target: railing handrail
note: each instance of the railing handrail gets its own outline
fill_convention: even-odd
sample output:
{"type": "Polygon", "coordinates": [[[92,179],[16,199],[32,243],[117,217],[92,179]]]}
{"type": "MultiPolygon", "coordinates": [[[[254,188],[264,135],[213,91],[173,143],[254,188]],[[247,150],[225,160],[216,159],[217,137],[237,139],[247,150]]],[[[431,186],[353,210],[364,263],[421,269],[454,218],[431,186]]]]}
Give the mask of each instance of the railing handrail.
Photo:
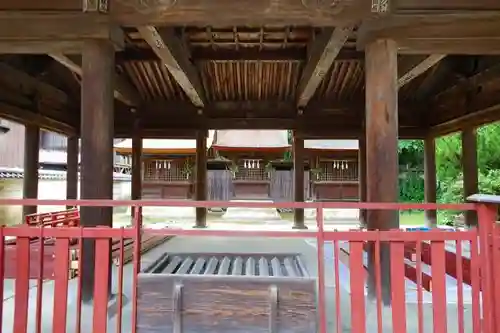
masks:
{"type": "Polygon", "coordinates": [[[439,204],[437,203],[399,203],[377,202],[348,202],[344,201],[334,202],[270,202],[248,201],[206,201],[184,200],[123,200],[101,199],[82,199],[78,200],[74,199],[69,200],[49,199],[0,199],[0,206],[10,205],[15,206],[69,206],[100,207],[121,207],[125,206],[136,207],[199,207],[203,208],[220,207],[273,208],[308,208],[317,209],[321,208],[354,209],[381,210],[412,210],[416,209],[427,210],[475,210],[478,204],[474,203],[439,204]]]}

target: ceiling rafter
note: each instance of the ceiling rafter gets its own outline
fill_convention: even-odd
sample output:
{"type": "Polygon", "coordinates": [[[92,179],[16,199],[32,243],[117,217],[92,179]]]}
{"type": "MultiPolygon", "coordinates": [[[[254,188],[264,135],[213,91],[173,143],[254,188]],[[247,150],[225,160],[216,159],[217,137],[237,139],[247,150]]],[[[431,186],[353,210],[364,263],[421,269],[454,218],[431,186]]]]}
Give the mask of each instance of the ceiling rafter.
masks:
{"type": "MultiPolygon", "coordinates": [[[[130,83],[126,77],[115,72],[114,81],[115,86],[114,95],[117,99],[130,106],[136,106],[140,104],[141,100],[139,94],[134,86],[130,83]]],[[[81,57],[74,56],[61,54],[50,54],[50,57],[57,61],[67,68],[81,77],[82,76],[81,57]]]]}
{"type": "Polygon", "coordinates": [[[297,104],[298,108],[304,108],[312,98],[321,82],[331,67],[354,28],[353,26],[344,26],[346,27],[328,28],[311,44],[308,61],[305,67],[298,85],[297,104]]]}
{"type": "Polygon", "coordinates": [[[198,73],[195,67],[190,61],[186,51],[181,40],[177,37],[172,29],[163,29],[159,30],[152,26],[138,27],[138,31],[161,60],[163,64],[168,70],[172,76],[183,90],[192,103],[197,107],[202,108],[205,104],[205,93],[198,73]]]}

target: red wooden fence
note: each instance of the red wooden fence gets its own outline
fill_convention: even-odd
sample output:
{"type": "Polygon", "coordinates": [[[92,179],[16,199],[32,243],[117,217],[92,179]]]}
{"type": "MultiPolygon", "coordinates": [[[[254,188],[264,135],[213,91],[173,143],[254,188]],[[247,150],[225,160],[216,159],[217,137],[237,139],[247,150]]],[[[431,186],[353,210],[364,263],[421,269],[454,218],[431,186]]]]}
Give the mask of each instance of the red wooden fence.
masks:
{"type": "MultiPolygon", "coordinates": [[[[500,233],[495,224],[496,206],[484,204],[444,205],[428,204],[352,203],[293,203],[150,201],[74,200],[2,200],[1,205],[133,206],[260,207],[289,208],[313,208],[317,210],[317,226],[308,230],[280,231],[261,230],[257,231],[196,229],[143,229],[139,207],[136,211],[133,228],[88,228],[66,225],[55,228],[20,226],[0,228],[0,263],[5,261],[5,237],[16,237],[16,263],[13,296],[7,297],[6,283],[0,285],[0,295],[4,301],[0,303],[1,326],[0,333],[11,332],[20,333],[37,332],[80,332],[85,325],[91,325],[91,332],[137,332],[137,281],[140,268],[140,240],[143,235],[159,235],[209,237],[261,237],[313,239],[317,248],[319,333],[331,332],[328,327],[333,322],[333,330],[340,333],[347,324],[353,333],[366,333],[366,324],[373,314],[369,309],[373,305],[379,333],[388,323],[396,333],[409,332],[410,320],[417,321],[418,332],[424,332],[428,318],[424,317],[424,298],[428,296],[432,302],[432,325],[435,332],[448,332],[450,321],[456,320],[457,332],[500,333],[500,281],[494,281],[500,274],[500,263],[492,259],[500,253],[500,233]],[[407,232],[401,230],[379,231],[334,231],[324,227],[322,222],[323,208],[347,208],[399,210],[408,209],[434,209],[474,210],[478,212],[479,228],[466,231],[449,232],[440,230],[407,232]],[[95,261],[96,271],[93,307],[89,310],[81,303],[81,284],[78,278],[69,280],[71,242],[75,239],[95,239],[95,261]],[[116,275],[116,310],[110,310],[108,299],[108,278],[111,273],[109,262],[111,239],[118,239],[122,245],[126,241],[134,241],[134,255],[131,273],[123,263],[124,254],[121,246],[116,275]],[[43,284],[44,260],[30,261],[34,249],[29,239],[36,238],[50,238],[55,240],[53,285],[43,284]],[[390,249],[391,319],[385,316],[386,306],[382,301],[381,252],[386,243],[390,249]],[[374,264],[376,293],[375,304],[368,304],[365,292],[367,274],[364,259],[366,243],[374,248],[374,264]],[[341,244],[349,244],[348,268],[349,274],[347,295],[341,292],[341,244]],[[409,294],[405,286],[410,266],[416,286],[416,317],[408,312],[406,299],[409,294]],[[456,318],[449,316],[447,300],[447,280],[451,274],[456,282],[456,318]],[[471,311],[465,311],[464,285],[471,285],[471,311]],[[32,265],[36,265],[38,288],[30,288],[29,280],[33,277],[32,265]],[[343,322],[342,307],[349,303],[350,318],[343,322]],[[454,258],[444,246],[449,243],[455,244],[456,252],[454,258]],[[44,299],[44,291],[50,287],[53,294],[50,303],[44,299]],[[326,303],[331,298],[336,305],[334,313],[327,310],[326,303]],[[471,250],[466,262],[462,257],[465,243],[471,250]],[[330,249],[333,263],[325,260],[325,249],[330,249]],[[335,288],[327,287],[326,280],[333,276],[335,288]],[[408,257],[408,246],[414,246],[415,256],[408,257]],[[47,318],[47,313],[52,313],[51,318],[47,318]],[[131,296],[124,298],[128,291],[131,296]],[[455,266],[451,269],[453,258],[455,266]],[[76,301],[70,302],[72,296],[76,301]]],[[[11,268],[0,265],[0,282],[11,268]]],[[[38,242],[38,257],[44,257],[44,242],[38,242]]]]}

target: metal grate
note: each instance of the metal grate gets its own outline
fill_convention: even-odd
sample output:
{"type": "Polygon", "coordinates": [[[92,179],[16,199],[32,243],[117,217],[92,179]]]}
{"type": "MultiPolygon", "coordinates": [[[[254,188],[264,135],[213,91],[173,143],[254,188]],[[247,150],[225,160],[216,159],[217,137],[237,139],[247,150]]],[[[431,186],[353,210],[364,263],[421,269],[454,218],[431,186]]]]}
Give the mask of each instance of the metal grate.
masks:
{"type": "Polygon", "coordinates": [[[256,254],[234,253],[230,254],[226,253],[165,253],[145,269],[142,273],[173,274],[210,275],[215,275],[266,276],[289,277],[308,277],[310,276],[299,254],[256,254]]]}

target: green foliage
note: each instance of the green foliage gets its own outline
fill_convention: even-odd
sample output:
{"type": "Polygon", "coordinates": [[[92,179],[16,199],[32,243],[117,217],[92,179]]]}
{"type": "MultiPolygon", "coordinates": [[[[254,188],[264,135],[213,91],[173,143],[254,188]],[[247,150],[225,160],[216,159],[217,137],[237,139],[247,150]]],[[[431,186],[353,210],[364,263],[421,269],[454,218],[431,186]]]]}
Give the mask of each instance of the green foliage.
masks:
{"type": "Polygon", "coordinates": [[[423,164],[424,154],[424,148],[422,140],[402,140],[398,142],[399,160],[399,164],[408,168],[421,168],[423,164]]]}
{"type": "Polygon", "coordinates": [[[423,173],[419,170],[405,169],[407,170],[400,170],[399,179],[399,200],[403,202],[424,202],[424,184],[423,173]]]}
{"type": "MultiPolygon", "coordinates": [[[[290,161],[293,159],[292,152],[293,151],[287,151],[284,153],[283,160],[286,161],[290,161]]],[[[290,130],[287,131],[288,143],[291,144],[293,143],[293,132],[290,130]]]]}
{"type": "Polygon", "coordinates": [[[459,133],[454,134],[436,139],[436,164],[437,178],[442,181],[455,179],[461,174],[461,137],[459,133]]]}
{"type": "MultiPolygon", "coordinates": [[[[436,168],[438,184],[437,202],[446,203],[464,202],[463,189],[461,133],[457,133],[436,139],[436,168]]],[[[477,159],[479,175],[479,192],[487,194],[500,194],[500,140],[500,123],[495,123],[477,129],[477,159]]],[[[423,162],[424,154],[423,140],[400,140],[399,145],[400,183],[400,201],[409,202],[424,202],[423,162]]],[[[448,211],[439,213],[439,223],[452,224],[459,212],[448,211]]]]}
{"type": "Polygon", "coordinates": [[[398,144],[399,162],[400,167],[399,180],[399,200],[403,202],[423,202],[424,198],[423,160],[424,158],[424,149],[422,140],[400,140],[398,144]]]}

